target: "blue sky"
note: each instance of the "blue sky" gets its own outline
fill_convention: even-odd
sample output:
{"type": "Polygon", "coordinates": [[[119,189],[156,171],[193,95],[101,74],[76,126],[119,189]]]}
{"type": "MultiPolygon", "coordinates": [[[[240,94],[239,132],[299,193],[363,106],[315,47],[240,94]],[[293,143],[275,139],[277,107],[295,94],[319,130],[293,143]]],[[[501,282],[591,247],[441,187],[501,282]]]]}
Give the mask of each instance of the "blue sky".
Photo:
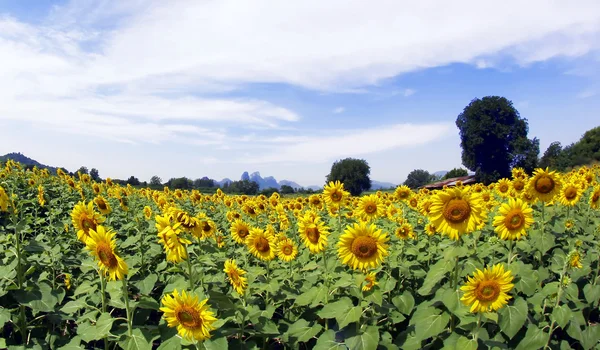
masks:
{"type": "Polygon", "coordinates": [[[0,128],[6,131],[0,139],[0,154],[19,151],[41,162],[74,170],[82,165],[98,168],[102,177],[126,178],[133,174],[146,181],[154,174],[166,179],[178,176],[238,179],[243,170],[295,181],[303,185],[321,185],[333,161],[349,156],[367,159],[374,180],[401,183],[412,169],[421,168],[432,172],[460,166],[460,145],[454,119],[473,98],[496,94],[509,98],[529,124],[531,137],[539,137],[542,151],[554,140],[566,145],[577,140],[584,131],[599,125],[600,93],[600,2],[505,1],[502,6],[474,1],[439,2],[335,1],[202,1],[100,0],[96,1],[0,0],[0,128]]]}

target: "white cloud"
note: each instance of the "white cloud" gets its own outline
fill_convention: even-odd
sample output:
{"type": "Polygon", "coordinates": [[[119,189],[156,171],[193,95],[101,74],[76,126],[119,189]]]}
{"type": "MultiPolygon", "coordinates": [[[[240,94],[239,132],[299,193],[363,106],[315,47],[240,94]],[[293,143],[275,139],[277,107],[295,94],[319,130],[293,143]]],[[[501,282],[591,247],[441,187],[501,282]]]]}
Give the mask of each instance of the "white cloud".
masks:
{"type": "Polygon", "coordinates": [[[576,97],[580,99],[583,99],[595,96],[597,95],[597,91],[596,91],[592,89],[585,89],[577,94],[576,97]]]}
{"type": "Polygon", "coordinates": [[[350,130],[328,131],[327,134],[332,136],[317,135],[296,141],[295,143],[279,147],[277,152],[255,157],[245,157],[238,161],[249,163],[267,163],[292,161],[297,162],[326,162],[341,158],[359,156],[399,148],[407,148],[424,145],[447,135],[453,130],[453,123],[436,123],[434,124],[402,124],[388,125],[366,129],[350,130]]]}
{"type": "Polygon", "coordinates": [[[345,110],[345,108],[343,107],[339,107],[335,108],[332,112],[335,114],[339,114],[344,112],[345,110]]]}
{"type": "Polygon", "coordinates": [[[408,97],[414,94],[416,91],[412,89],[408,88],[403,91],[403,95],[404,97],[408,97]]]}

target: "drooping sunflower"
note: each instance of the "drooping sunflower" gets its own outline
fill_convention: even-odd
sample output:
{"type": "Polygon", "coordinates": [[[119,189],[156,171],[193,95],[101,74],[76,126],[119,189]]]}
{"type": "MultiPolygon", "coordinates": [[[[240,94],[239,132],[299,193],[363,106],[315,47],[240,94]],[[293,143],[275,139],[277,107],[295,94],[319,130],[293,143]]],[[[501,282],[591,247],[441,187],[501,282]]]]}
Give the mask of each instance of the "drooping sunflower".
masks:
{"type": "Polygon", "coordinates": [[[276,246],[275,237],[267,231],[260,228],[252,228],[247,238],[246,243],[251,254],[252,254],[259,259],[265,261],[269,261],[274,259],[276,252],[276,246]]]}
{"type": "Polygon", "coordinates": [[[458,240],[460,235],[472,232],[476,230],[479,223],[484,220],[484,212],[479,194],[474,193],[470,194],[465,189],[457,188],[449,188],[439,192],[431,198],[433,202],[430,209],[430,220],[435,226],[439,232],[447,235],[454,240],[458,240]]]}
{"type": "Polygon", "coordinates": [[[526,183],[525,179],[521,178],[516,178],[512,180],[511,186],[515,193],[520,194],[522,193],[525,188],[526,184],[526,183]]]}
{"type": "Polygon", "coordinates": [[[226,273],[231,285],[238,294],[243,295],[248,285],[247,278],[243,277],[247,272],[238,267],[234,259],[227,259],[224,265],[224,272],[226,273]]]}
{"type": "Polygon", "coordinates": [[[179,223],[172,224],[169,215],[161,216],[156,215],[155,219],[158,232],[159,243],[163,245],[165,252],[167,261],[178,263],[187,260],[188,256],[186,246],[192,243],[187,239],[181,237],[181,224],[179,223]]]}
{"type": "Polygon", "coordinates": [[[579,252],[575,250],[570,253],[568,257],[568,263],[571,268],[576,268],[580,269],[584,266],[581,263],[581,256],[579,252]]]}
{"type": "Polygon", "coordinates": [[[8,195],[7,194],[2,186],[0,186],[0,211],[6,212],[8,211],[9,199],[8,195]]]}
{"type": "Polygon", "coordinates": [[[502,204],[499,210],[499,215],[494,217],[493,223],[494,229],[501,239],[508,240],[518,240],[527,234],[526,230],[534,223],[533,214],[533,209],[520,199],[514,199],[510,198],[508,202],[502,204]]]}
{"type": "Polygon", "coordinates": [[[103,196],[100,195],[94,198],[94,202],[96,205],[101,214],[106,215],[110,213],[111,213],[112,209],[109,203],[103,196]]]}
{"type": "Polygon", "coordinates": [[[385,207],[381,202],[379,197],[375,193],[370,195],[366,195],[360,198],[357,210],[357,214],[361,219],[365,221],[369,221],[377,219],[385,214],[385,207]]]}
{"type": "Polygon", "coordinates": [[[322,252],[326,247],[328,243],[329,227],[325,226],[322,220],[315,212],[307,211],[302,218],[299,219],[298,224],[298,231],[301,239],[304,244],[313,254],[322,252]]]}
{"type": "Polygon", "coordinates": [[[202,234],[201,238],[203,239],[208,238],[215,236],[216,230],[217,232],[217,227],[213,220],[207,217],[203,217],[198,219],[199,221],[199,226],[201,230],[202,234]]]}
{"type": "Polygon", "coordinates": [[[365,283],[362,287],[362,291],[367,291],[371,290],[374,286],[378,284],[377,280],[376,279],[376,273],[372,272],[370,273],[368,273],[365,277],[364,283],[365,283]]]}
{"type": "Polygon", "coordinates": [[[207,304],[208,298],[200,301],[198,297],[182,291],[181,296],[175,288],[174,293],[165,295],[161,301],[163,306],[159,309],[164,313],[163,316],[169,327],[176,327],[179,335],[184,338],[190,341],[201,341],[211,337],[210,332],[215,329],[213,325],[217,320],[207,304]]]}
{"type": "Polygon", "coordinates": [[[240,219],[236,219],[232,224],[231,227],[231,235],[234,240],[238,243],[241,244],[245,244],[248,236],[250,232],[250,227],[247,223],[240,219]]]}
{"type": "Polygon", "coordinates": [[[143,210],[144,216],[146,220],[150,220],[152,216],[152,210],[149,206],[145,206],[143,210]]]}
{"type": "Polygon", "coordinates": [[[510,180],[506,178],[499,179],[496,185],[495,188],[496,193],[501,197],[506,198],[510,194],[511,188],[511,184],[512,184],[510,180]]]}
{"type": "Polygon", "coordinates": [[[109,280],[122,280],[128,273],[128,267],[124,260],[116,254],[116,247],[115,232],[111,230],[106,230],[103,226],[99,225],[94,229],[90,229],[88,238],[86,241],[86,247],[97,260],[100,270],[107,275],[109,280]]]}
{"type": "Polygon", "coordinates": [[[46,203],[44,195],[44,187],[41,185],[39,185],[38,188],[38,202],[42,208],[45,204],[46,203]]]}
{"type": "Polygon", "coordinates": [[[104,218],[99,214],[94,211],[93,206],[93,202],[90,201],[87,205],[83,202],[77,203],[71,213],[72,223],[74,227],[77,231],[77,236],[80,241],[85,244],[90,235],[89,233],[91,229],[96,229],[98,225],[104,222],[104,218]]]}
{"type": "Polygon", "coordinates": [[[562,205],[569,206],[574,206],[579,201],[581,197],[583,192],[581,188],[571,181],[565,184],[562,188],[560,194],[560,201],[562,205]]]}
{"type": "Polygon", "coordinates": [[[403,201],[408,201],[409,199],[412,195],[412,191],[409,187],[405,185],[401,185],[396,188],[394,194],[397,199],[403,201]]]}
{"type": "Polygon", "coordinates": [[[325,185],[323,191],[323,196],[325,201],[328,205],[341,206],[344,200],[349,196],[349,192],[345,191],[343,183],[339,181],[332,181],[325,185]]]}
{"type": "Polygon", "coordinates": [[[359,269],[364,270],[368,268],[375,268],[382,263],[384,257],[388,255],[387,247],[388,235],[384,233],[373,224],[369,224],[365,222],[360,222],[347,227],[339,239],[338,245],[338,254],[341,261],[353,269],[359,269]]]}
{"type": "Polygon", "coordinates": [[[433,224],[429,222],[425,227],[425,231],[428,236],[431,236],[435,234],[437,230],[434,224],[433,224]]]}
{"type": "Polygon", "coordinates": [[[168,212],[174,221],[180,223],[182,228],[183,229],[198,238],[202,238],[202,228],[198,219],[192,215],[185,211],[174,207],[171,207],[168,212]]]}
{"type": "Polygon", "coordinates": [[[478,269],[474,272],[473,277],[468,276],[468,281],[460,289],[465,293],[461,299],[465,305],[470,306],[470,312],[474,313],[496,311],[505,306],[512,297],[506,293],[511,291],[514,286],[512,283],[513,277],[510,270],[505,272],[503,265],[497,264],[491,268],[487,267],[482,271],[478,269]]]}
{"type": "Polygon", "coordinates": [[[297,257],[298,251],[296,244],[289,238],[284,239],[279,241],[277,245],[277,255],[280,260],[287,262],[293,261],[297,257]]]}
{"type": "Polygon", "coordinates": [[[403,240],[410,239],[414,239],[416,238],[412,225],[407,222],[405,222],[400,226],[396,229],[395,233],[396,237],[403,240]]]}
{"type": "Polygon", "coordinates": [[[589,205],[592,209],[596,209],[600,208],[600,186],[596,186],[592,191],[590,195],[589,204],[589,205]]]}
{"type": "Polygon", "coordinates": [[[550,171],[546,168],[546,170],[539,168],[534,171],[533,176],[529,180],[529,184],[528,188],[530,192],[540,200],[544,202],[550,202],[558,194],[559,194],[562,186],[562,182],[560,176],[554,171],[550,171]]]}

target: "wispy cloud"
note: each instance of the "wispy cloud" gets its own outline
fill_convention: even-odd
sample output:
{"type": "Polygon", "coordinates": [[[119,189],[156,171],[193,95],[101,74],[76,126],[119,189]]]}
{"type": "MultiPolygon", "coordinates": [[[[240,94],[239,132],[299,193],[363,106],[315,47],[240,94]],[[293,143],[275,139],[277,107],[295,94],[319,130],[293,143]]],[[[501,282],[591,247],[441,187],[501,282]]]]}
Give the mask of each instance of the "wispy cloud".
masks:
{"type": "Polygon", "coordinates": [[[344,112],[345,110],[345,108],[343,107],[336,107],[332,112],[335,114],[339,114],[344,112]]]}
{"type": "Polygon", "coordinates": [[[596,90],[592,89],[585,89],[577,94],[576,97],[580,99],[583,99],[595,96],[599,93],[596,90]]]}

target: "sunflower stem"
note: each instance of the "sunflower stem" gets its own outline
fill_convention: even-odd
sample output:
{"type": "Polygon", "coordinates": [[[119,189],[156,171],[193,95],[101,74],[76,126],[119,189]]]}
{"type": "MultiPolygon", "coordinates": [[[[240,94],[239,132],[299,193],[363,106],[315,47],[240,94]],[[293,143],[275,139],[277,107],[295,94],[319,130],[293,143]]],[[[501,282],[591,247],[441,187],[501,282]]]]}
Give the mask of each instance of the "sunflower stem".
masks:
{"type": "MultiPolygon", "coordinates": [[[[271,261],[269,260],[266,265],[267,270],[266,275],[266,281],[267,285],[269,284],[270,280],[270,263],[271,261]]],[[[268,287],[265,291],[265,308],[269,303],[269,294],[268,287]]]]}
{"type": "Polygon", "coordinates": [[[131,311],[129,303],[128,287],[126,278],[122,278],[123,288],[123,296],[126,308],[127,321],[128,329],[128,334],[130,338],[132,335],[132,319],[131,311]]]}
{"type": "MultiPolygon", "coordinates": [[[[106,283],[105,278],[101,270],[98,270],[100,280],[102,309],[102,313],[106,313],[106,291],[105,293],[106,287],[106,283]]],[[[107,350],[109,347],[108,337],[104,337],[103,341],[105,350],[107,350]]]]}
{"type": "Polygon", "coordinates": [[[509,243],[509,247],[507,263],[509,269],[512,260],[513,252],[514,241],[512,240],[510,240],[509,243]]]}
{"type": "MultiPolygon", "coordinates": [[[[14,235],[16,243],[17,273],[17,278],[18,288],[20,291],[23,287],[24,281],[23,282],[22,261],[22,251],[21,244],[22,236],[21,232],[17,232],[18,220],[16,213],[16,209],[13,197],[12,190],[11,192],[11,216],[13,224],[14,230],[14,235]]],[[[26,323],[25,306],[20,304],[19,309],[19,318],[18,322],[23,344],[25,344],[27,336],[26,327],[26,323]]]]}
{"type": "Polygon", "coordinates": [[[476,343],[478,341],[478,337],[481,326],[482,314],[481,312],[478,312],[477,324],[475,329],[473,333],[473,339],[476,343]]]}
{"type": "Polygon", "coordinates": [[[185,246],[187,258],[188,272],[188,279],[190,291],[193,291],[194,289],[194,284],[192,270],[191,257],[188,252],[187,246],[185,246]]]}
{"type": "MultiPolygon", "coordinates": [[[[560,299],[562,294],[563,286],[563,280],[567,270],[568,262],[565,262],[563,269],[563,270],[560,275],[558,288],[556,298],[556,302],[554,306],[554,310],[555,309],[560,305],[560,299]]],[[[548,339],[544,349],[549,348],[554,328],[555,321],[553,320],[551,324],[550,323],[549,334],[548,339]]]]}

